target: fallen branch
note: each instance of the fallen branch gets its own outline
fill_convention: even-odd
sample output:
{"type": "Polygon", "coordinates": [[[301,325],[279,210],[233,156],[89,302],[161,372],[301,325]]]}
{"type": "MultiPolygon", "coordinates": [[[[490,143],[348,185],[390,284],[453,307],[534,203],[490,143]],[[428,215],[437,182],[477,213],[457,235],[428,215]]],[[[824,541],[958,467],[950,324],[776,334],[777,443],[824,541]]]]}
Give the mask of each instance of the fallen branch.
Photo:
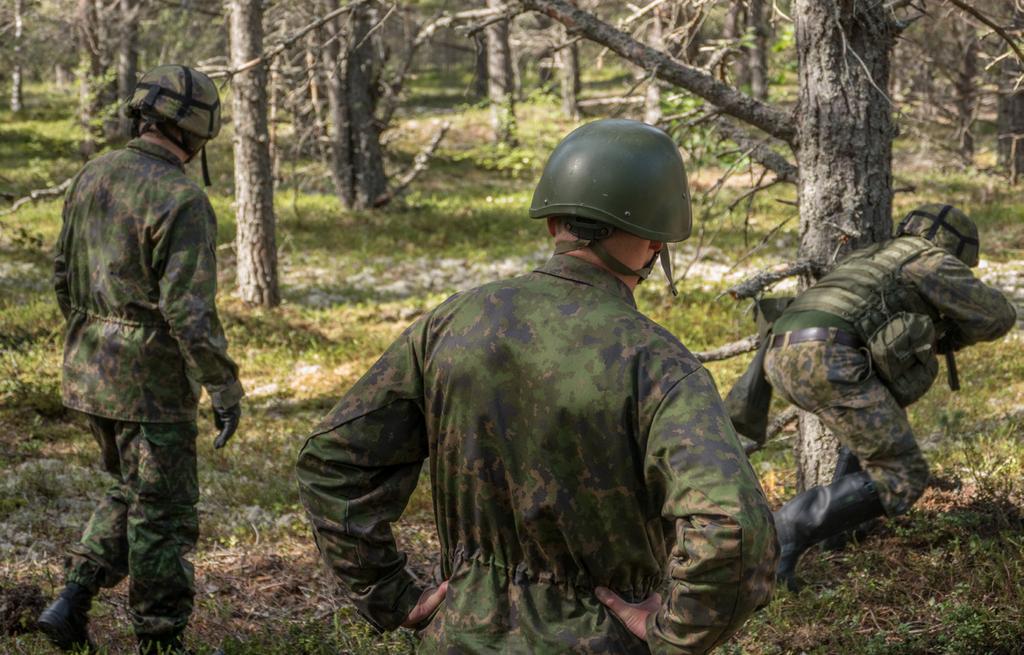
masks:
{"type": "Polygon", "coordinates": [[[702,363],[725,360],[756,350],[759,345],[759,340],[757,335],[751,335],[737,341],[729,343],[714,349],[708,351],[692,353],[695,358],[702,363]]]}
{"type": "Polygon", "coordinates": [[[770,270],[762,271],[750,278],[726,290],[731,297],[737,300],[755,297],[766,288],[782,280],[799,275],[814,272],[814,263],[805,260],[785,264],[770,270]]]}
{"type": "Polygon", "coordinates": [[[417,154],[411,167],[400,176],[396,185],[376,198],[373,204],[374,207],[381,207],[389,203],[396,197],[402,194],[421,173],[428,168],[429,163],[451,126],[450,121],[445,121],[441,125],[428,144],[417,154]]]}
{"type": "Polygon", "coordinates": [[[686,89],[710,102],[723,112],[754,126],[773,136],[791,144],[796,142],[796,132],[791,114],[783,109],[756,99],[721,81],[701,70],[682,63],[638,41],[626,33],[563,0],[520,0],[520,4],[527,9],[540,12],[562,23],[571,34],[579,34],[610,49],[625,59],[652,73],[666,82],[686,89]]]}
{"type": "Polygon", "coordinates": [[[28,195],[15,201],[10,208],[0,212],[0,216],[4,216],[12,214],[25,204],[44,198],[60,196],[68,189],[73,178],[68,178],[57,186],[41,189],[31,190],[28,195]]]}

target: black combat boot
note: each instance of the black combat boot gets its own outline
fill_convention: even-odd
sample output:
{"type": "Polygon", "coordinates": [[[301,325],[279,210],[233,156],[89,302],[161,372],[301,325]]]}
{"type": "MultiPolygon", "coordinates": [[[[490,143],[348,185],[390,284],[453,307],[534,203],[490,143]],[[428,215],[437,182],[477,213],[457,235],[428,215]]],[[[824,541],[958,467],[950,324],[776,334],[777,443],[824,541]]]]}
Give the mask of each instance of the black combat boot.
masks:
{"type": "Polygon", "coordinates": [[[88,614],[94,593],[81,585],[72,582],[67,584],[57,599],[41,613],[37,622],[38,627],[56,647],[65,652],[84,649],[88,652],[94,651],[96,647],[89,637],[88,630],[88,614]]]}
{"type": "MultiPolygon", "coordinates": [[[[869,524],[865,524],[830,537],[821,542],[821,549],[829,551],[839,551],[844,549],[851,539],[856,538],[860,539],[866,536],[869,524]]],[[[844,446],[839,449],[836,466],[832,480],[832,483],[845,476],[862,470],[858,457],[848,448],[844,446]]]]}
{"type": "Polygon", "coordinates": [[[795,571],[799,557],[807,548],[824,539],[844,532],[866,521],[884,515],[884,510],[872,480],[866,472],[861,471],[842,477],[826,486],[818,486],[801,493],[774,513],[775,524],[781,548],[781,556],[777,570],[777,579],[787,585],[793,592],[797,590],[795,571]]]}

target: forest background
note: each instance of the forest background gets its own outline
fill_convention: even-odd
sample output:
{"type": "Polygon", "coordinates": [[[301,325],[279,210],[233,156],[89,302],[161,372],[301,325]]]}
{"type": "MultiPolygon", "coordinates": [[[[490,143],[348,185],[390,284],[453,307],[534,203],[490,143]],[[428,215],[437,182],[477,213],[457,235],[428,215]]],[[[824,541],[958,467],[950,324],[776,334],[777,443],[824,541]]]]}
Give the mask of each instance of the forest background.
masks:
{"type": "MultiPolygon", "coordinates": [[[[850,248],[888,236],[892,220],[921,202],[953,202],[978,221],[983,241],[979,275],[1024,305],[1024,202],[1018,180],[1024,172],[1024,92],[1020,91],[1024,10],[1019,0],[799,0],[487,1],[283,0],[3,0],[0,4],[0,558],[0,653],[50,653],[30,621],[61,583],[62,550],[75,539],[107,482],[83,421],[60,406],[59,379],[62,322],[50,286],[50,250],[59,230],[61,193],[86,158],[124,143],[127,127],[120,104],[141,71],[162,63],[195,64],[221,83],[227,125],[209,149],[219,227],[220,312],[248,392],[240,433],[226,450],[214,452],[211,416],[200,418],[201,541],[194,555],[199,593],[189,639],[203,653],[220,644],[229,653],[408,653],[415,647],[411,632],[376,635],[357,617],[319,563],[297,495],[291,466],[307,432],[407,324],[454,291],[530,270],[551,252],[547,234],[524,213],[545,158],[561,137],[581,122],[607,116],[641,118],[673,134],[687,160],[697,219],[694,237],[673,251],[681,295],[673,300],[657,277],[638,288],[638,305],[706,359],[724,394],[748,362],[754,344],[750,297],[806,285],[850,248]]],[[[882,524],[859,546],[805,557],[800,594],[780,592],[720,653],[1021,653],[1024,640],[1024,352],[1019,328],[998,342],[970,348],[959,358],[964,390],[953,394],[941,380],[909,413],[934,474],[925,496],[908,515],[882,524]]],[[[751,457],[773,506],[830,473],[835,443],[812,422],[778,404],[770,440],[751,457]]],[[[428,579],[438,555],[426,472],[396,531],[415,571],[428,579]]],[[[124,585],[104,593],[94,608],[96,635],[115,654],[132,648],[124,585]]]]}

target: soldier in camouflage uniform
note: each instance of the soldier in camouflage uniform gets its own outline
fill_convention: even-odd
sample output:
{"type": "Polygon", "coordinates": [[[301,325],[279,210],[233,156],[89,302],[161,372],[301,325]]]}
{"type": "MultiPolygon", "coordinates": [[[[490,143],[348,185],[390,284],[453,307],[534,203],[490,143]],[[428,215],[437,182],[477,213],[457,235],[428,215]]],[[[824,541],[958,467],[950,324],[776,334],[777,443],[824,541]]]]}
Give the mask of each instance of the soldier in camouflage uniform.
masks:
{"type": "Polygon", "coordinates": [[[530,216],[547,219],[557,253],[534,273],[456,294],[411,325],[341,400],[303,446],[296,472],[322,557],[348,588],[357,610],[376,628],[418,627],[422,653],[705,653],[725,640],[771,595],[777,545],[764,495],[727,416],[711,376],[672,334],[636,310],[632,289],[649,274],[665,243],[687,238],[691,221],[684,166],[674,143],[662,131],[635,121],[609,120],[588,124],[571,133],[552,153],[534,197],[530,216]],[[425,589],[407,569],[390,531],[416,486],[423,461],[427,460],[441,552],[439,587],[425,589]]]}
{"type": "Polygon", "coordinates": [[[802,492],[774,514],[783,554],[778,569],[779,579],[796,589],[795,568],[800,554],[816,542],[839,535],[871,518],[904,514],[923,492],[930,473],[902,408],[927,391],[938,368],[936,353],[1002,337],[1015,324],[1015,310],[1002,293],[975,278],[970,268],[978,264],[978,229],[964,213],[949,205],[925,205],[911,212],[898,226],[895,240],[857,250],[791,304],[774,324],[772,340],[765,362],[765,373],[775,389],[789,402],[818,416],[845,448],[834,482],[802,492]],[[913,352],[895,353],[918,367],[921,376],[884,380],[882,364],[892,353],[885,347],[877,351],[877,338],[894,319],[904,321],[910,313],[925,326],[925,333],[943,337],[937,343],[927,338],[913,352]]]}
{"type": "Polygon", "coordinates": [[[242,391],[235,363],[230,359],[216,308],[216,218],[204,191],[186,176],[183,167],[220,128],[218,91],[207,76],[182,66],[162,66],[145,75],[129,103],[140,137],[88,163],[74,179],[67,194],[55,260],[55,288],[66,322],[62,389],[64,406],[83,412],[102,450],[104,466],[116,480],[90,519],[80,542],[71,549],[66,589],[40,617],[40,628],[63,650],[92,647],[87,630],[87,611],[99,587],[110,587],[130,575],[129,612],[142,652],[184,652],[181,636],[193,611],[193,567],[185,558],[198,538],[196,446],[196,415],[201,386],[210,394],[219,433],[215,446],[222,447],[238,426],[242,391]]]}

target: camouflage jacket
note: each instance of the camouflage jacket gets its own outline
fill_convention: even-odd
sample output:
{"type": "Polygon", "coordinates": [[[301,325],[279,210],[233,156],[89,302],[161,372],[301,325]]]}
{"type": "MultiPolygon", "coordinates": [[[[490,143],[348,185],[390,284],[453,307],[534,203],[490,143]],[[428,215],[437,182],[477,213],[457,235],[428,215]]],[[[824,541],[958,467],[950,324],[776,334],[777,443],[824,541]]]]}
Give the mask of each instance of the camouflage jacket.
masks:
{"type": "Polygon", "coordinates": [[[725,412],[712,377],[673,335],[637,311],[630,290],[614,276],[577,258],[560,254],[531,274],[454,295],[409,328],[339,402],[303,447],[296,467],[301,491],[323,558],[347,585],[358,610],[379,629],[397,628],[423,591],[407,570],[390,531],[417,484],[422,462],[428,459],[443,578],[451,582],[441,610],[421,632],[420,652],[604,653],[703,653],[727,639],[771,593],[777,548],[772,519],[762,491],[725,412]],[[594,586],[606,585],[630,601],[660,590],[665,602],[649,623],[647,645],[632,636],[594,597],[594,586]]]}
{"type": "Polygon", "coordinates": [[[169,151],[138,138],[123,148],[106,154],[87,164],[73,181],[65,200],[62,229],[56,246],[54,282],[59,305],[66,319],[62,393],[65,406],[112,419],[139,422],[175,422],[195,420],[200,385],[204,385],[216,406],[232,406],[243,396],[235,363],[227,356],[227,343],[216,311],[216,219],[205,193],[185,175],[182,165],[169,151]]]}

